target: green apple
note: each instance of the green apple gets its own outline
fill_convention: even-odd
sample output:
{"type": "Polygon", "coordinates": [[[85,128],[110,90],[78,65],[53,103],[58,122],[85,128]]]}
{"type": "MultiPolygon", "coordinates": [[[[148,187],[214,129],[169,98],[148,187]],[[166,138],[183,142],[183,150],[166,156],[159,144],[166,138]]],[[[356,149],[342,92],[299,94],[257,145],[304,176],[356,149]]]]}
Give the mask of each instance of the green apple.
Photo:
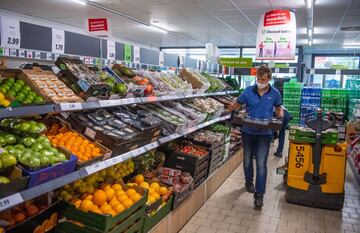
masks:
{"type": "Polygon", "coordinates": [[[25,86],[24,88],[23,86],[22,93],[27,94],[31,92],[31,88],[29,86],[25,86]]]}
{"type": "Polygon", "coordinates": [[[45,102],[43,98],[40,96],[38,96],[34,98],[33,102],[37,104],[41,104],[45,102]]]}
{"type": "Polygon", "coordinates": [[[11,134],[7,134],[4,139],[5,139],[7,145],[11,145],[16,143],[16,141],[17,141],[15,136],[11,134]]]}
{"type": "Polygon", "coordinates": [[[19,84],[16,83],[12,86],[12,90],[16,91],[14,92],[19,92],[22,88],[23,87],[19,84]]]}
{"type": "Polygon", "coordinates": [[[0,146],[5,146],[6,144],[6,142],[5,137],[0,137],[0,146]]]}
{"type": "Polygon", "coordinates": [[[27,147],[31,147],[32,145],[36,143],[36,139],[32,137],[25,137],[23,140],[23,144],[27,147]]]}
{"type": "Polygon", "coordinates": [[[60,152],[60,153],[57,154],[58,160],[61,162],[63,162],[67,160],[66,155],[60,152]]]}
{"type": "Polygon", "coordinates": [[[1,127],[8,128],[10,127],[10,123],[11,123],[10,119],[6,118],[6,119],[1,120],[0,125],[1,127]]]}
{"type": "Polygon", "coordinates": [[[6,154],[2,156],[1,159],[2,164],[4,168],[9,167],[15,165],[16,165],[17,161],[16,157],[14,155],[8,154],[6,154]]]}
{"type": "Polygon", "coordinates": [[[42,155],[41,154],[39,158],[40,160],[41,166],[48,166],[50,163],[50,158],[47,156],[43,154],[42,155]]]}
{"type": "Polygon", "coordinates": [[[18,144],[14,146],[16,148],[14,149],[23,150],[21,151],[25,150],[25,146],[21,144],[18,144]]]}
{"type": "Polygon", "coordinates": [[[25,85],[25,82],[22,80],[18,80],[14,83],[20,85],[21,87],[25,85]]]}
{"type": "Polygon", "coordinates": [[[57,155],[59,152],[56,148],[52,147],[49,149],[47,150],[51,151],[54,155],[57,155]]]}
{"type": "Polygon", "coordinates": [[[41,162],[39,158],[35,157],[33,157],[28,160],[28,164],[25,164],[32,168],[37,168],[41,166],[41,162]]]}
{"type": "Polygon", "coordinates": [[[47,137],[42,135],[43,136],[39,136],[36,140],[36,142],[40,143],[47,142],[45,143],[50,143],[50,141],[47,137]]]}
{"type": "Polygon", "coordinates": [[[20,130],[25,132],[29,130],[31,126],[32,125],[27,122],[24,122],[20,124],[20,129],[19,127],[20,130]]]}
{"type": "Polygon", "coordinates": [[[0,177],[0,184],[6,184],[10,182],[10,181],[7,177],[1,176],[0,177]]]}
{"type": "Polygon", "coordinates": [[[55,154],[50,151],[50,150],[44,149],[40,151],[41,155],[43,156],[50,157],[54,155],[55,154]]]}
{"type": "Polygon", "coordinates": [[[13,153],[11,154],[14,155],[17,159],[22,153],[23,155],[23,150],[21,149],[17,149],[15,148],[13,153]]]}
{"type": "Polygon", "coordinates": [[[32,145],[31,149],[34,151],[38,152],[44,149],[41,143],[36,143],[32,145]]]}
{"type": "Polygon", "coordinates": [[[37,134],[42,132],[42,129],[36,124],[34,124],[30,126],[29,131],[30,132],[34,134],[37,134]]]}

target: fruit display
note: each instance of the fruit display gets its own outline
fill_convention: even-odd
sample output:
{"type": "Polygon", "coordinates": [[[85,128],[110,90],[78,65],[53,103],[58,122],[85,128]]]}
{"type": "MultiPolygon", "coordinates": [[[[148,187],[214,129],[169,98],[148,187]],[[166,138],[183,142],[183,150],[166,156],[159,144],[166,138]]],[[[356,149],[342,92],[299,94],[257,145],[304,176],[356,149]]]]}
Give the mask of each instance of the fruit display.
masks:
{"type": "Polygon", "coordinates": [[[153,150],[140,156],[133,158],[136,173],[141,174],[146,174],[157,169],[158,168],[163,165],[165,158],[164,152],[156,151],[153,150]]]}
{"type": "Polygon", "coordinates": [[[3,94],[5,93],[0,92],[0,107],[9,107],[11,105],[11,101],[7,99],[5,95],[3,94]]]}
{"type": "Polygon", "coordinates": [[[59,79],[52,71],[51,67],[42,65],[41,66],[34,64],[25,64],[22,69],[22,72],[26,78],[26,82],[31,83],[31,86],[39,93],[47,99],[45,100],[51,101],[55,103],[68,102],[83,102],[83,100],[74,93],[70,88],[66,86],[64,82],[59,79]]]}
{"type": "Polygon", "coordinates": [[[152,180],[145,180],[144,176],[140,174],[139,174],[134,177],[134,182],[133,184],[138,186],[144,189],[148,190],[148,194],[147,205],[150,205],[154,203],[161,198],[168,194],[169,190],[168,191],[168,187],[165,186],[160,184],[159,182],[152,180]]]}
{"type": "MultiPolygon", "coordinates": [[[[34,218],[35,216],[49,208],[45,195],[37,198],[18,205],[6,211],[0,212],[0,218],[1,226],[5,227],[7,231],[12,232],[17,232],[17,227],[21,224],[25,222],[30,218],[34,218]]],[[[57,223],[57,215],[53,215],[51,221],[47,221],[44,225],[47,229],[52,229],[57,223]]]]}
{"type": "Polygon", "coordinates": [[[185,154],[194,156],[201,157],[206,156],[208,153],[209,152],[205,150],[200,148],[189,145],[187,145],[182,147],[181,147],[177,149],[177,151],[185,154]]]}
{"type": "Polygon", "coordinates": [[[230,96],[214,96],[216,97],[211,97],[218,101],[224,105],[224,111],[228,112],[228,107],[236,101],[236,97],[230,96]]]}
{"type": "Polygon", "coordinates": [[[208,144],[218,144],[224,141],[224,134],[222,133],[218,133],[208,130],[202,130],[200,131],[195,133],[194,137],[193,135],[193,140],[197,142],[202,142],[208,144]]]}
{"type": "Polygon", "coordinates": [[[174,113],[179,112],[177,113],[181,114],[188,119],[190,124],[187,125],[190,126],[193,124],[199,124],[206,120],[207,116],[207,114],[203,112],[197,110],[188,105],[186,105],[179,101],[177,102],[167,101],[169,102],[164,102],[159,106],[163,106],[164,110],[177,111],[172,113],[174,113]]]}
{"type": "Polygon", "coordinates": [[[210,98],[196,98],[194,99],[184,100],[183,102],[186,104],[191,106],[199,111],[201,111],[212,115],[217,116],[221,114],[224,108],[224,105],[218,101],[214,99],[210,98]]]}
{"type": "MultiPolygon", "coordinates": [[[[42,96],[38,95],[30,86],[26,84],[24,80],[11,76],[6,78],[1,77],[0,88],[0,93],[1,93],[10,99],[11,99],[15,100],[21,104],[25,105],[34,104],[42,104],[45,102],[42,96]]],[[[6,107],[10,105],[9,100],[6,98],[1,98],[2,100],[2,105],[6,107]]]]}
{"type": "Polygon", "coordinates": [[[184,80],[185,80],[191,84],[193,88],[196,92],[204,93],[205,92],[209,89],[210,85],[206,78],[201,75],[197,73],[192,73],[185,69],[182,69],[180,72],[179,76],[184,80]]]}
{"type": "MultiPolygon", "coordinates": [[[[28,120],[13,118],[6,118],[2,120],[1,119],[0,125],[2,129],[9,131],[17,135],[26,136],[38,136],[42,134],[42,133],[46,131],[46,127],[43,123],[39,123],[33,120],[28,121],[28,120]]],[[[9,139],[8,139],[8,141],[13,141],[9,139]]],[[[1,145],[1,139],[0,141],[0,147],[1,145]]],[[[7,143],[10,144],[12,143],[7,143]]]]}
{"type": "Polygon", "coordinates": [[[101,80],[100,75],[95,71],[88,68],[81,60],[64,58],[65,57],[59,57],[55,63],[59,67],[61,72],[59,76],[64,83],[69,87],[78,95],[84,99],[87,99],[91,97],[104,98],[108,98],[110,92],[112,88],[107,84],[101,80]]]}
{"type": "Polygon", "coordinates": [[[222,134],[227,135],[228,135],[231,129],[231,127],[229,127],[229,126],[218,123],[216,124],[211,125],[210,130],[214,132],[224,133],[222,134]]]}
{"type": "MultiPolygon", "coordinates": [[[[5,151],[1,153],[0,154],[0,170],[6,169],[7,168],[12,167],[17,164],[17,157],[13,154],[8,153],[10,152],[5,151]]],[[[10,181],[7,177],[1,176],[0,177],[0,183],[3,184],[9,183],[10,181]]]]}

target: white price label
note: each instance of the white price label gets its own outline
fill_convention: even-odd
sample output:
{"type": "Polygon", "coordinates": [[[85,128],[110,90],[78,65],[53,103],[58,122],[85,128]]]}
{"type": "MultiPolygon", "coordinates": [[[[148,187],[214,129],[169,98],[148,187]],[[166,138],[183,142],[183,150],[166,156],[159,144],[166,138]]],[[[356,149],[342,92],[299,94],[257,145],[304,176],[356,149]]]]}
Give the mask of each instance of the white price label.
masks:
{"type": "Polygon", "coordinates": [[[195,126],[190,128],[189,128],[188,132],[190,133],[196,131],[198,129],[197,126],[195,126]]]}
{"type": "Polygon", "coordinates": [[[80,103],[60,103],[60,107],[62,111],[78,110],[81,110],[82,108],[82,104],[80,103]]]}
{"type": "Polygon", "coordinates": [[[98,163],[97,163],[93,165],[86,167],[85,169],[88,175],[95,173],[98,171],[102,170],[102,169],[106,168],[106,164],[104,162],[100,162],[98,163]]]}
{"type": "Polygon", "coordinates": [[[168,137],[172,140],[177,138],[181,135],[177,134],[173,134],[168,137]]]}
{"type": "Polygon", "coordinates": [[[115,46],[115,41],[112,41],[108,40],[107,43],[107,59],[111,60],[115,60],[116,53],[115,46]]]}
{"type": "Polygon", "coordinates": [[[47,60],[52,60],[52,53],[47,53],[47,60]]]}
{"type": "Polygon", "coordinates": [[[310,74],[313,75],[315,74],[315,69],[311,68],[313,69],[310,69],[310,74]]]}
{"type": "Polygon", "coordinates": [[[140,63],[140,48],[141,47],[137,46],[132,47],[134,48],[134,63],[140,63]]]}
{"type": "Polygon", "coordinates": [[[17,49],[10,49],[9,52],[9,56],[14,57],[18,56],[17,55],[17,49]]]}
{"type": "Polygon", "coordinates": [[[53,29],[52,30],[52,52],[58,54],[64,54],[65,48],[65,34],[63,30],[53,29]]]}
{"type": "Polygon", "coordinates": [[[146,152],[145,148],[143,147],[141,147],[133,151],[132,155],[135,156],[140,155],[146,152]]]}
{"type": "Polygon", "coordinates": [[[289,73],[292,74],[294,73],[294,68],[289,68],[289,73]]]}
{"type": "Polygon", "coordinates": [[[164,52],[161,52],[160,50],[159,57],[159,64],[160,66],[164,66],[164,52]]]}
{"type": "Polygon", "coordinates": [[[19,52],[19,55],[18,56],[22,58],[26,58],[26,54],[25,50],[19,50],[18,54],[19,52]]]}
{"type": "Polygon", "coordinates": [[[112,166],[119,163],[123,161],[124,160],[120,157],[119,156],[109,159],[106,161],[105,162],[108,167],[111,166],[112,166]]]}
{"type": "Polygon", "coordinates": [[[29,50],[27,50],[26,53],[26,57],[30,59],[34,58],[33,57],[33,51],[29,50]]]}
{"type": "Polygon", "coordinates": [[[116,104],[116,100],[100,100],[99,102],[101,107],[105,107],[114,106],[116,104]]]}
{"type": "Polygon", "coordinates": [[[36,52],[35,50],[34,55],[35,53],[34,57],[35,59],[39,59],[40,61],[41,57],[41,53],[40,52],[36,52]]]}
{"type": "Polygon", "coordinates": [[[179,56],[179,67],[182,68],[185,66],[185,57],[183,56],[179,56]]]}
{"type": "Polygon", "coordinates": [[[90,128],[88,127],[87,126],[84,132],[85,135],[93,139],[95,138],[96,134],[96,132],[90,128]]]}
{"type": "Polygon", "coordinates": [[[20,24],[18,20],[9,19],[2,16],[1,21],[1,45],[4,47],[16,49],[20,48],[21,41],[20,28],[20,24]]]}
{"type": "Polygon", "coordinates": [[[335,75],[336,74],[337,75],[341,75],[341,70],[340,69],[336,69],[335,75]]]}
{"type": "Polygon", "coordinates": [[[280,73],[280,69],[279,68],[275,68],[275,72],[273,73],[280,73]]]}
{"type": "Polygon", "coordinates": [[[20,194],[18,193],[17,193],[10,196],[0,199],[0,211],[23,202],[24,201],[20,194]]]}

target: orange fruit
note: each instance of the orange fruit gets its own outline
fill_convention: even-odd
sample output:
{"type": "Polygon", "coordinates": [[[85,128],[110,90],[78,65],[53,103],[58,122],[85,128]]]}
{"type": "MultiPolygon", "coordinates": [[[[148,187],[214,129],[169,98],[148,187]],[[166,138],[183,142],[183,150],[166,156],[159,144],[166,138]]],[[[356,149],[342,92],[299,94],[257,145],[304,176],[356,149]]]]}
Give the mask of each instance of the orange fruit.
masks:
{"type": "Polygon", "coordinates": [[[140,188],[149,189],[150,186],[149,185],[147,182],[143,182],[138,186],[142,187],[140,188]]]}
{"type": "Polygon", "coordinates": [[[116,194],[116,196],[118,200],[120,196],[124,194],[127,196],[125,192],[122,190],[116,190],[115,196],[116,194]]]}
{"type": "Polygon", "coordinates": [[[113,184],[112,187],[113,190],[117,191],[118,190],[122,190],[122,186],[119,184],[113,184]]]}
{"type": "Polygon", "coordinates": [[[90,210],[90,211],[98,214],[102,214],[101,210],[100,209],[97,205],[93,205],[90,210]]]}
{"type": "Polygon", "coordinates": [[[14,217],[15,222],[18,223],[23,221],[27,218],[26,217],[24,212],[19,212],[21,213],[17,213],[14,217]]]}
{"type": "Polygon", "coordinates": [[[113,207],[117,205],[118,203],[119,205],[119,202],[116,197],[113,197],[109,203],[111,207],[113,207]]]}
{"type": "Polygon", "coordinates": [[[158,192],[160,188],[160,185],[157,183],[155,182],[153,183],[149,186],[153,189],[154,189],[155,192],[158,192]]]}
{"type": "Polygon", "coordinates": [[[135,193],[136,193],[136,190],[131,188],[126,191],[126,192],[128,196],[130,196],[135,193]]]}
{"type": "Polygon", "coordinates": [[[111,213],[112,217],[115,217],[117,215],[116,210],[115,212],[112,208],[110,211],[110,215],[111,213]]]}
{"type": "Polygon", "coordinates": [[[126,209],[129,209],[134,203],[131,199],[127,198],[129,199],[124,200],[122,203],[126,209]]]}
{"type": "Polygon", "coordinates": [[[134,203],[135,203],[141,199],[142,197],[139,193],[135,193],[131,195],[130,198],[134,203]]]}
{"type": "Polygon", "coordinates": [[[39,211],[37,206],[33,205],[30,205],[26,207],[26,213],[28,217],[29,215],[29,217],[34,215],[38,213],[39,211]]]}
{"type": "Polygon", "coordinates": [[[155,199],[154,195],[149,195],[148,198],[148,203],[151,204],[155,202],[156,202],[156,197],[155,199]]]}
{"type": "Polygon", "coordinates": [[[125,209],[125,207],[120,203],[117,205],[116,205],[114,209],[116,212],[118,214],[124,211],[125,209]]]}
{"type": "Polygon", "coordinates": [[[105,190],[111,187],[110,184],[106,183],[102,183],[100,186],[101,189],[105,190]]]}
{"type": "Polygon", "coordinates": [[[104,203],[100,208],[101,211],[105,214],[109,212],[112,208],[111,207],[108,203],[104,203]]]}
{"type": "Polygon", "coordinates": [[[92,200],[93,199],[93,195],[90,194],[90,193],[86,193],[82,195],[81,198],[82,200],[87,199],[88,200],[92,200]]]}
{"type": "Polygon", "coordinates": [[[137,175],[136,175],[135,179],[135,183],[137,183],[139,185],[144,182],[144,178],[143,175],[139,175],[141,174],[137,175]]]}
{"type": "Polygon", "coordinates": [[[93,206],[94,205],[92,201],[90,200],[85,199],[85,200],[82,201],[80,205],[80,209],[85,212],[88,212],[93,206]]]}
{"type": "Polygon", "coordinates": [[[128,199],[128,198],[127,194],[123,193],[125,194],[121,194],[121,195],[117,197],[117,200],[121,202],[121,204],[124,200],[128,199]]]}
{"type": "Polygon", "coordinates": [[[154,196],[156,200],[160,199],[160,197],[159,193],[156,193],[155,191],[154,196]]]}
{"type": "Polygon", "coordinates": [[[160,196],[161,194],[162,196],[167,194],[168,193],[168,189],[165,187],[160,187],[159,192],[160,196]]]}
{"type": "Polygon", "coordinates": [[[107,198],[107,197],[106,193],[102,190],[99,189],[97,190],[93,193],[93,201],[97,206],[101,206],[106,202],[107,198]]]}

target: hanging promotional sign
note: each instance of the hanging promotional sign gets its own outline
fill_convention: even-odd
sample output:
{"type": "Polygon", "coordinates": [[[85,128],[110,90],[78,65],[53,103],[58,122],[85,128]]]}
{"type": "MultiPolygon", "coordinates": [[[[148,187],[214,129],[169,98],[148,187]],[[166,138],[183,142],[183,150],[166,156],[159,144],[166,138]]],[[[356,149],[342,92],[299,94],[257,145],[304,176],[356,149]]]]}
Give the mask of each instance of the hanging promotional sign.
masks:
{"type": "Polygon", "coordinates": [[[252,58],[232,58],[220,57],[219,62],[222,66],[223,65],[230,67],[234,67],[245,68],[252,67],[252,58]]]}
{"type": "Polygon", "coordinates": [[[21,40],[20,31],[20,24],[18,20],[9,19],[4,17],[1,17],[1,46],[8,48],[15,49],[19,49],[20,47],[21,40]]]}
{"type": "Polygon", "coordinates": [[[160,51],[159,54],[159,66],[164,66],[164,52],[160,51]]]}
{"type": "Polygon", "coordinates": [[[140,63],[140,47],[138,46],[134,46],[134,63],[140,63]]]}
{"type": "Polygon", "coordinates": [[[52,30],[52,52],[58,54],[64,54],[65,48],[65,34],[63,30],[53,29],[52,30]]]}
{"type": "Polygon", "coordinates": [[[97,36],[104,37],[108,36],[109,32],[108,27],[108,23],[107,18],[89,18],[87,22],[87,26],[88,32],[92,35],[97,36]]]}
{"type": "Polygon", "coordinates": [[[115,45],[115,41],[112,41],[108,40],[107,43],[107,59],[111,60],[115,60],[116,53],[115,50],[116,52],[115,45]]]}
{"type": "Polygon", "coordinates": [[[273,10],[263,14],[260,19],[257,35],[256,56],[256,60],[295,60],[296,40],[296,20],[295,13],[288,10],[273,10]]]}

